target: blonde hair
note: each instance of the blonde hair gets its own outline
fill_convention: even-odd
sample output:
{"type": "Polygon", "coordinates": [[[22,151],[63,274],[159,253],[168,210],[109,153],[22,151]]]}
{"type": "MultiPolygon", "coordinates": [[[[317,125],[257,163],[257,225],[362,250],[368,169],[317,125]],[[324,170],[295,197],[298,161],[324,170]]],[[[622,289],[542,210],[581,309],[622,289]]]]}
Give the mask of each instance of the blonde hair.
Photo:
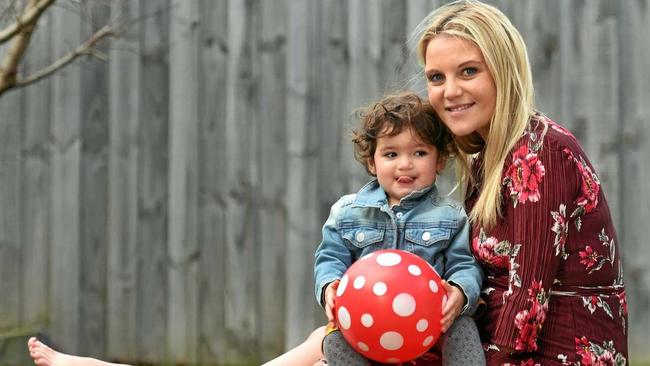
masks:
{"type": "Polygon", "coordinates": [[[469,216],[472,222],[489,227],[494,225],[501,214],[501,179],[505,159],[525,131],[529,119],[535,111],[534,100],[534,90],[530,65],[525,44],[520,34],[507,17],[495,7],[473,0],[464,0],[450,3],[440,7],[427,16],[418,28],[423,30],[417,45],[419,62],[424,66],[427,46],[431,40],[441,35],[455,37],[473,42],[481,51],[496,85],[496,100],[495,111],[490,122],[487,143],[475,132],[467,136],[453,136],[460,150],[458,159],[461,169],[460,182],[465,186],[478,178],[471,176],[469,168],[473,155],[484,149],[484,162],[479,173],[482,183],[481,192],[469,216]]]}

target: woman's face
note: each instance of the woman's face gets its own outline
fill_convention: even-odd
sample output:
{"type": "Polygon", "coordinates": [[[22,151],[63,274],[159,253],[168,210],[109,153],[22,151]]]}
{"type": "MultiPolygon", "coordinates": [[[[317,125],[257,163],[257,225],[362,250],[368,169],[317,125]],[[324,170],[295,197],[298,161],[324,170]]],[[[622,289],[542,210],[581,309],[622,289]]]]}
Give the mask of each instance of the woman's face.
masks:
{"type": "Polygon", "coordinates": [[[489,125],[495,109],[496,99],[496,88],[494,80],[486,64],[481,51],[475,44],[467,40],[442,35],[435,38],[428,43],[425,56],[425,71],[429,101],[442,120],[455,136],[465,136],[477,132],[486,140],[489,129],[489,125]]]}

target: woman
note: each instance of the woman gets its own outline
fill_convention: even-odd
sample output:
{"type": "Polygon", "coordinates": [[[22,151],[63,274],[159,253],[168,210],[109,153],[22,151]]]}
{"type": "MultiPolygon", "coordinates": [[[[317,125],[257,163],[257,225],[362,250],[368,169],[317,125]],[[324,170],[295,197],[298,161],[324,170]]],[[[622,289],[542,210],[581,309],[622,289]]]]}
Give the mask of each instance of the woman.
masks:
{"type": "Polygon", "coordinates": [[[506,16],[494,7],[474,1],[460,1],[443,6],[429,16],[418,45],[420,61],[424,64],[429,100],[454,135],[461,152],[459,159],[465,167],[466,206],[472,222],[472,251],[487,273],[482,292],[487,305],[486,313],[478,319],[488,365],[532,365],[591,364],[599,360],[607,364],[625,364],[627,356],[627,310],[616,234],[605,198],[594,170],[575,138],[566,130],[535,110],[532,76],[524,42],[506,16]]]}

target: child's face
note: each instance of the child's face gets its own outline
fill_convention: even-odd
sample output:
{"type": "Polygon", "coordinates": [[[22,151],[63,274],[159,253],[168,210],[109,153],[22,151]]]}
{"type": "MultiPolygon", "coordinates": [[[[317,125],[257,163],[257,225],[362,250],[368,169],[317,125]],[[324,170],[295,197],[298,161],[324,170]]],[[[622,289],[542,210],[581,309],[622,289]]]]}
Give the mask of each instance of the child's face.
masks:
{"type": "Polygon", "coordinates": [[[381,135],[377,140],[376,151],[369,163],[369,170],[376,175],[379,183],[386,193],[390,206],[398,204],[401,198],[414,191],[426,188],[434,183],[438,171],[444,169],[445,161],[439,158],[437,148],[432,145],[423,143],[410,129],[406,129],[394,136],[381,135]]]}

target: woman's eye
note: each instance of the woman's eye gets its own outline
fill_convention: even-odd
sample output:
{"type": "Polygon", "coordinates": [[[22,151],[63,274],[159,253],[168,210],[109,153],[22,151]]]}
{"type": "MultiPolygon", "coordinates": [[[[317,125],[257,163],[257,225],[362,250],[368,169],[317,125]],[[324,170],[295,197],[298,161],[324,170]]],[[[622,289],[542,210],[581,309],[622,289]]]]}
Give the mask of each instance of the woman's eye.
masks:
{"type": "Polygon", "coordinates": [[[426,76],[429,82],[436,84],[438,84],[444,80],[444,76],[442,74],[438,73],[433,73],[426,76]]]}
{"type": "Polygon", "coordinates": [[[385,154],[384,152],[384,157],[389,158],[393,158],[397,156],[398,155],[394,152],[386,152],[385,154]]]}
{"type": "Polygon", "coordinates": [[[478,71],[475,67],[469,67],[462,70],[462,75],[467,76],[471,76],[475,75],[478,71]]]}

